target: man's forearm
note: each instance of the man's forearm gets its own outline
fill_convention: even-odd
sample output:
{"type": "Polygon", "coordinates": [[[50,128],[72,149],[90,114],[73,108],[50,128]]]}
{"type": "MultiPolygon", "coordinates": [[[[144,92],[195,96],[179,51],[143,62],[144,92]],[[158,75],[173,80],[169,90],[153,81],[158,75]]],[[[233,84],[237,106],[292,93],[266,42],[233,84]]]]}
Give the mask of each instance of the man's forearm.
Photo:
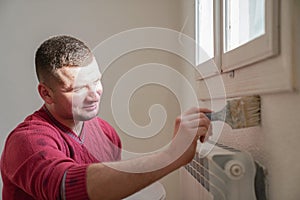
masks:
{"type": "Polygon", "coordinates": [[[177,169],[181,166],[178,162],[170,162],[170,156],[165,152],[162,152],[151,155],[145,156],[138,158],[125,161],[116,162],[103,164],[99,163],[90,165],[87,170],[87,188],[88,194],[90,199],[94,200],[99,199],[121,199],[134,193],[149,185],[154,182],[158,180],[169,173],[177,169]]]}
{"type": "Polygon", "coordinates": [[[138,158],[125,161],[99,164],[91,164],[87,170],[87,191],[90,199],[94,200],[99,199],[121,199],[134,193],[156,181],[166,175],[191,161],[196,153],[197,141],[201,136],[205,136],[210,125],[210,121],[203,112],[210,112],[206,109],[196,108],[192,108],[176,119],[174,133],[174,137],[169,147],[163,151],[146,156],[142,156],[138,158]]]}

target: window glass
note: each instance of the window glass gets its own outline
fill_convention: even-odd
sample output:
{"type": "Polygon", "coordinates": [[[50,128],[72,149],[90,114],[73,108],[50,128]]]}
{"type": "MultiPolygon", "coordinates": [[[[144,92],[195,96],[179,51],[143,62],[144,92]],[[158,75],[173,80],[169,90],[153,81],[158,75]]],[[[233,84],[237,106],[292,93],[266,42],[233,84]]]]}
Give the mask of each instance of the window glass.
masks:
{"type": "Polygon", "coordinates": [[[197,53],[197,64],[200,64],[214,57],[214,34],[213,5],[213,1],[211,0],[197,0],[196,15],[196,31],[197,53]]]}
{"type": "Polygon", "coordinates": [[[224,52],[227,52],[236,48],[264,34],[265,34],[265,0],[224,0],[223,6],[224,32],[224,52]]]}

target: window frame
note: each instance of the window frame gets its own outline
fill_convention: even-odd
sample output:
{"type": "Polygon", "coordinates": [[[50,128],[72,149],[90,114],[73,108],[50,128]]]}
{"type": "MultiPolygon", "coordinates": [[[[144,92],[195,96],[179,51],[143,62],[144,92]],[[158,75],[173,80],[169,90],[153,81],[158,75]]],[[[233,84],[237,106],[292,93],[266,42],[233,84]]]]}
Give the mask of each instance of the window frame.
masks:
{"type": "Polygon", "coordinates": [[[195,0],[195,36],[196,44],[195,61],[197,69],[200,73],[197,78],[201,80],[218,74],[224,72],[228,72],[251,64],[257,62],[261,61],[270,57],[275,56],[279,54],[279,13],[278,0],[265,0],[265,34],[254,39],[234,49],[224,53],[224,43],[223,39],[224,31],[224,25],[223,12],[224,4],[223,0],[213,0],[213,12],[214,20],[213,24],[214,30],[214,57],[204,62],[199,64],[199,52],[202,50],[199,47],[198,27],[199,17],[198,10],[199,0],[195,0]]]}
{"type": "MultiPolygon", "coordinates": [[[[246,66],[253,63],[258,62],[267,58],[278,55],[279,51],[278,32],[278,19],[279,15],[278,8],[278,4],[277,0],[265,0],[265,34],[254,39],[236,48],[225,53],[222,46],[222,55],[221,53],[222,66],[221,67],[223,72],[227,72],[242,67],[246,66]]],[[[221,17],[222,37],[224,34],[224,25],[223,12],[221,17]]],[[[222,9],[223,7],[224,1],[221,1],[222,9]]]]}

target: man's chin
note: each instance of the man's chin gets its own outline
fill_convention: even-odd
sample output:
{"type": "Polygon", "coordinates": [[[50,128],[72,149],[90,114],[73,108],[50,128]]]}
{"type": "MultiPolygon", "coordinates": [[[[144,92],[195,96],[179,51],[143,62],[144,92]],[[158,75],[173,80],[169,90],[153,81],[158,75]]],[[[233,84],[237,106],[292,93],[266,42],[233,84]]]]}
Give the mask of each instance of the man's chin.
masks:
{"type": "Polygon", "coordinates": [[[99,111],[99,109],[95,110],[94,110],[90,112],[83,112],[74,116],[75,119],[79,121],[87,121],[91,119],[92,119],[98,115],[99,111]]]}

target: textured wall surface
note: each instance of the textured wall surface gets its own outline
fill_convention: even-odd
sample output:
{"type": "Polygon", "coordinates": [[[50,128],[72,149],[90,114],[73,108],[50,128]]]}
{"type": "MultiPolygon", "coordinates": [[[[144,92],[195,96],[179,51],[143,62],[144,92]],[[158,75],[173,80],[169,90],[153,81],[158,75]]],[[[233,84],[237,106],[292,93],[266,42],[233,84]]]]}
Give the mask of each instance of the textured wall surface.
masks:
{"type": "MultiPolygon", "coordinates": [[[[299,85],[300,75],[299,70],[300,60],[299,55],[300,52],[299,47],[300,41],[299,17],[300,3],[296,0],[291,0],[287,1],[281,1],[285,6],[289,5],[294,9],[295,17],[291,19],[294,24],[292,29],[293,41],[294,62],[292,66],[294,70],[294,77],[295,89],[293,92],[287,92],[267,94],[261,95],[261,126],[244,129],[233,130],[227,125],[222,126],[222,122],[214,122],[214,131],[222,130],[220,134],[217,138],[219,142],[249,152],[253,157],[257,161],[265,167],[267,172],[267,189],[269,199],[274,200],[279,200],[283,199],[290,200],[295,200],[300,198],[300,193],[298,186],[300,183],[300,159],[299,155],[300,147],[299,143],[300,139],[299,129],[300,131],[300,100],[299,85]]],[[[183,7],[186,13],[192,12],[194,2],[192,0],[183,2],[183,7]]],[[[183,172],[181,179],[185,183],[191,183],[195,180],[189,180],[188,175],[183,172]]],[[[193,26],[191,22],[185,30],[187,34],[193,35],[193,26]]],[[[218,103],[218,100],[214,100],[216,106],[216,110],[221,107],[221,103],[218,103]]],[[[212,102],[202,102],[204,106],[210,106],[212,102]]],[[[187,71],[191,80],[193,77],[193,72],[187,71]]],[[[194,190],[198,190],[196,186],[192,186],[194,190]]],[[[198,91],[200,98],[201,96],[201,91],[198,91]]],[[[288,13],[280,13],[285,16],[288,13]]],[[[199,199],[202,193],[198,193],[199,199]]],[[[183,189],[182,193],[186,192],[183,189]]],[[[198,199],[194,196],[193,198],[198,199]]]]}

